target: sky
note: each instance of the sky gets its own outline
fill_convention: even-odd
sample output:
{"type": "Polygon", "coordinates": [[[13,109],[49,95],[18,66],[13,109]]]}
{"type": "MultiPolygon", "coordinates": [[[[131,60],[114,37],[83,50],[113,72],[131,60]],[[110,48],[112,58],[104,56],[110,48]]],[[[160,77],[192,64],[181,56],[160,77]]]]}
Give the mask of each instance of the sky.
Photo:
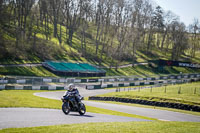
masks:
{"type": "Polygon", "coordinates": [[[197,18],[199,21],[200,23],[200,0],[154,0],[157,4],[161,6],[164,10],[165,11],[171,10],[173,13],[180,17],[180,21],[185,23],[186,26],[188,26],[188,25],[193,23],[194,18],[197,18]]]}

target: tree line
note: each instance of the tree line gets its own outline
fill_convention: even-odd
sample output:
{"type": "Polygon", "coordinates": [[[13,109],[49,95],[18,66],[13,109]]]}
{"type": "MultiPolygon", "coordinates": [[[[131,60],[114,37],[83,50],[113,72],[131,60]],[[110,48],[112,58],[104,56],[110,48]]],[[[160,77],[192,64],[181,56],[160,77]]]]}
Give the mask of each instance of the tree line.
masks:
{"type": "Polygon", "coordinates": [[[187,28],[184,23],[180,22],[179,17],[170,11],[165,11],[151,0],[1,0],[0,3],[0,40],[1,38],[0,46],[1,58],[11,56],[10,53],[15,53],[11,58],[17,58],[17,49],[23,50],[27,47],[31,53],[38,50],[42,51],[38,54],[43,54],[50,46],[43,48],[39,45],[45,44],[44,40],[38,44],[38,39],[37,35],[41,33],[45,35],[45,39],[49,44],[52,37],[57,38],[62,50],[62,45],[67,45],[72,46],[74,36],[77,33],[81,41],[81,49],[78,51],[86,58],[90,51],[88,50],[89,45],[87,41],[88,38],[93,39],[94,54],[96,54],[100,65],[104,55],[111,60],[110,64],[113,64],[116,59],[116,67],[123,59],[130,59],[134,63],[137,59],[137,51],[140,50],[147,55],[151,55],[154,48],[160,49],[163,53],[171,53],[171,60],[179,60],[181,56],[187,53],[193,58],[196,57],[196,53],[200,50],[200,24],[198,19],[194,19],[194,22],[187,28]],[[11,44],[13,48],[9,50],[6,46],[11,44]],[[65,32],[63,32],[63,27],[65,27],[65,32]],[[93,29],[94,33],[90,33],[93,29]]]}

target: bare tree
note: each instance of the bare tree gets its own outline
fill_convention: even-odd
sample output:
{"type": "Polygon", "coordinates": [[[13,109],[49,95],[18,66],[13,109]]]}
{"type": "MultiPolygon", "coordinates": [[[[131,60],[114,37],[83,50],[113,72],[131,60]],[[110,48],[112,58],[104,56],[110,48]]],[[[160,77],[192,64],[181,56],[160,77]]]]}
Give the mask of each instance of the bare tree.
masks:
{"type": "Polygon", "coordinates": [[[154,27],[156,31],[156,36],[157,36],[156,40],[157,40],[156,44],[159,49],[160,47],[160,34],[161,36],[164,30],[164,24],[163,11],[161,7],[159,6],[157,6],[153,14],[153,21],[154,27]]]}
{"type": "Polygon", "coordinates": [[[129,34],[133,35],[129,38],[132,40],[132,53],[133,53],[132,57],[133,63],[137,60],[136,57],[136,52],[139,47],[143,47],[142,45],[146,44],[145,43],[145,39],[146,29],[149,25],[150,17],[151,19],[152,9],[151,5],[148,0],[133,0],[131,4],[132,5],[133,5],[131,12],[131,31],[133,31],[129,34]]]}
{"type": "MultiPolygon", "coordinates": [[[[164,16],[164,31],[161,44],[161,50],[163,50],[165,41],[169,33],[167,32],[169,32],[170,24],[173,22],[178,20],[178,18],[175,14],[170,11],[168,11],[164,16]]],[[[167,46],[169,44],[168,42],[167,46]]],[[[169,41],[168,39],[167,41],[169,41]]],[[[168,50],[168,47],[167,48],[168,50]]]]}
{"type": "Polygon", "coordinates": [[[129,18],[130,12],[128,3],[124,0],[118,0],[115,4],[115,8],[114,12],[115,18],[115,22],[117,30],[117,39],[118,43],[117,46],[116,53],[115,57],[118,61],[115,66],[116,66],[116,71],[118,68],[118,66],[122,58],[124,50],[123,52],[123,50],[127,47],[128,43],[127,43],[128,41],[126,40],[128,32],[129,24],[129,18]]]}
{"type": "Polygon", "coordinates": [[[57,25],[59,20],[61,4],[62,4],[61,1],[62,0],[50,0],[49,3],[49,5],[50,9],[48,9],[49,15],[52,22],[54,26],[54,30],[53,35],[55,37],[57,37],[57,31],[58,33],[57,25]]]}
{"type": "MultiPolygon", "coordinates": [[[[51,19],[50,14],[50,10],[48,9],[51,9],[49,3],[45,0],[39,0],[38,4],[40,13],[40,22],[42,27],[44,24],[44,33],[46,37],[46,40],[48,40],[50,35],[49,20],[50,17],[51,19]]],[[[55,34],[57,33],[56,28],[58,27],[55,27],[54,30],[55,34]]]]}
{"type": "Polygon", "coordinates": [[[185,50],[188,46],[188,39],[186,35],[186,31],[185,26],[184,24],[177,21],[176,21],[172,23],[171,28],[171,34],[173,42],[172,48],[171,59],[174,60],[178,60],[182,54],[183,54],[185,50]]]}
{"type": "Polygon", "coordinates": [[[200,23],[199,23],[198,19],[194,19],[193,22],[193,24],[189,25],[189,31],[192,35],[191,36],[191,42],[190,40],[191,44],[190,42],[191,46],[190,44],[191,49],[191,53],[190,53],[192,58],[194,58],[196,56],[196,52],[200,47],[199,40],[199,36],[198,35],[200,32],[199,31],[200,27],[200,23]]]}
{"type": "Polygon", "coordinates": [[[80,26],[81,38],[81,46],[82,54],[85,58],[86,57],[87,49],[86,45],[87,29],[89,28],[88,19],[91,15],[92,7],[91,2],[90,4],[91,0],[84,0],[86,1],[82,1],[81,4],[80,10],[81,10],[80,14],[81,18],[80,26]]]}
{"type": "Polygon", "coordinates": [[[67,41],[70,46],[72,46],[72,42],[74,33],[78,28],[80,24],[80,20],[81,18],[80,13],[81,15],[80,11],[81,13],[80,7],[82,6],[80,6],[82,1],[80,0],[64,0],[63,17],[64,15],[65,21],[66,31],[66,35],[67,41]],[[67,32],[68,30],[68,34],[67,32]]]}

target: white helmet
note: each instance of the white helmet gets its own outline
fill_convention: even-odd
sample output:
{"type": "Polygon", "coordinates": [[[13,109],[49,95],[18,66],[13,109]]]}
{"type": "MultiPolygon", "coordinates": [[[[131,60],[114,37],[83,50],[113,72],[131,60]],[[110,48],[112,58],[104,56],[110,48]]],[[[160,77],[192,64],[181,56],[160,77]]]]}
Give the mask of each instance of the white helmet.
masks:
{"type": "Polygon", "coordinates": [[[73,90],[75,87],[75,85],[73,84],[69,84],[68,86],[68,90],[73,90]]]}

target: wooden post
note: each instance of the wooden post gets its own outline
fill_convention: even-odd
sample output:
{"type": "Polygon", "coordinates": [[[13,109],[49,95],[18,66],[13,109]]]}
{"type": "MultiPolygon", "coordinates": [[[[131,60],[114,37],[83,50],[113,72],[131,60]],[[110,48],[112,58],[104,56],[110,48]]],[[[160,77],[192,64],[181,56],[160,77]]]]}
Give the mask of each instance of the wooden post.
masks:
{"type": "Polygon", "coordinates": [[[181,87],[179,87],[178,94],[181,94],[181,87]]]}
{"type": "Polygon", "coordinates": [[[194,94],[196,94],[196,89],[195,87],[194,94]]]}

